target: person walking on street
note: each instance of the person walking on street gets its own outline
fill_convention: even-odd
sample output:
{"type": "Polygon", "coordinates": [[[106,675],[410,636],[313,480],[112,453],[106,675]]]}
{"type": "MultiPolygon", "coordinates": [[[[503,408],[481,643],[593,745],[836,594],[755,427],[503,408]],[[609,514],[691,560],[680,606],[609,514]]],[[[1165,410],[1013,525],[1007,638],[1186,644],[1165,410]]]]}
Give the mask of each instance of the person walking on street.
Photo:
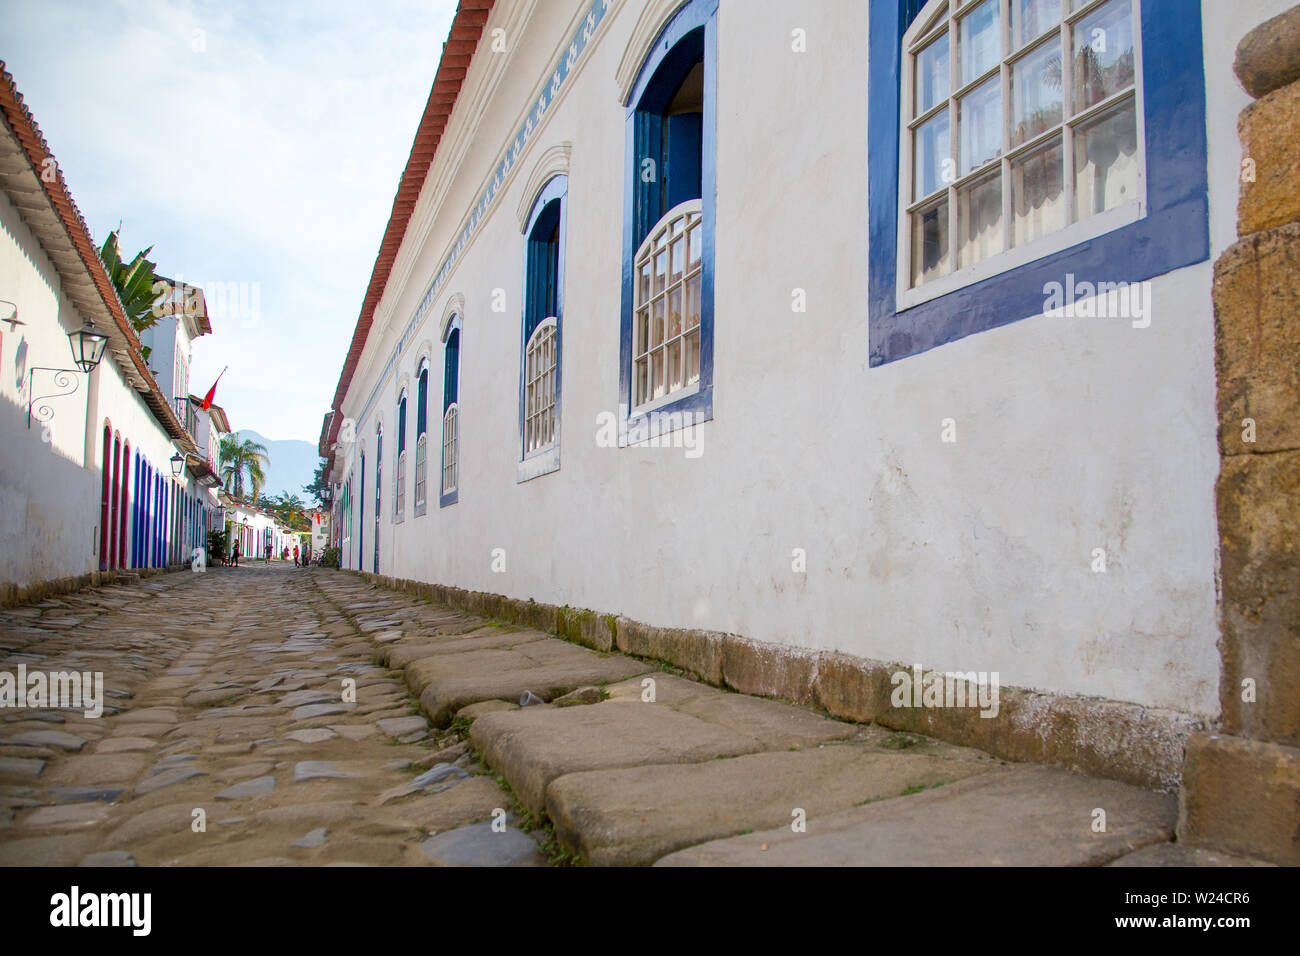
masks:
{"type": "Polygon", "coordinates": [[[232,556],[234,567],[239,567],[240,545],[239,538],[236,538],[232,546],[232,556]]]}
{"type": "Polygon", "coordinates": [[[293,549],[293,554],[295,568],[299,566],[299,548],[296,544],[293,549]]]}
{"type": "Polygon", "coordinates": [[[272,554],[272,544],[268,541],[265,546],[265,555],[267,563],[271,560],[272,554]]]}

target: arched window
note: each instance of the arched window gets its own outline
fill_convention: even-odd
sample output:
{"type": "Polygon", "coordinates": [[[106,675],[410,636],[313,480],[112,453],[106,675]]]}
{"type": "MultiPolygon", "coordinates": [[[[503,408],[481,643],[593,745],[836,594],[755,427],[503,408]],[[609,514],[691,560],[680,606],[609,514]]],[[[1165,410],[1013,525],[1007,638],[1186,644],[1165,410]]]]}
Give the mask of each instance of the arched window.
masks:
{"type": "Polygon", "coordinates": [[[375,489],[373,543],[373,565],[372,570],[377,574],[379,570],[379,543],[380,523],[382,512],[382,457],[383,429],[381,424],[376,430],[375,461],[375,474],[374,483],[375,489]]]}
{"type": "Polygon", "coordinates": [[[459,410],[458,397],[460,326],[459,317],[453,317],[449,324],[444,345],[444,383],[442,455],[440,507],[445,507],[458,500],[459,454],[459,410]]]}
{"type": "Polygon", "coordinates": [[[520,422],[522,449],[518,480],[525,480],[559,469],[560,354],[562,324],[566,175],[556,175],[546,182],[536,198],[525,233],[525,272],[520,422]]]}
{"type": "Polygon", "coordinates": [[[130,509],[130,478],[128,471],[132,459],[129,439],[123,442],[122,453],[118,470],[118,489],[117,568],[128,568],[128,516],[130,509]]]}
{"type": "Polygon", "coordinates": [[[112,490],[111,482],[112,464],[112,433],[111,424],[106,420],[102,435],[101,472],[101,512],[99,526],[99,567],[101,571],[109,568],[111,513],[110,503],[112,490]]]}
{"type": "Polygon", "coordinates": [[[393,523],[399,523],[404,520],[405,502],[406,446],[406,430],[407,396],[406,392],[403,388],[397,407],[397,448],[393,523]]]}
{"type": "Polygon", "coordinates": [[[717,0],[690,0],[669,21],[642,67],[628,100],[629,152],[626,162],[628,208],[624,237],[621,391],[626,407],[625,424],[650,437],[665,430],[689,426],[712,417],[713,269],[713,232],[715,217],[715,100],[717,0]]]}
{"type": "Polygon", "coordinates": [[[111,569],[119,566],[119,533],[121,502],[120,489],[121,445],[120,434],[114,433],[111,466],[109,527],[107,531],[109,538],[109,551],[108,564],[111,569]]]}
{"type": "Polygon", "coordinates": [[[418,375],[416,416],[416,430],[417,434],[416,449],[414,491],[414,513],[418,516],[426,513],[427,501],[427,415],[429,363],[426,358],[421,363],[418,375]]]}

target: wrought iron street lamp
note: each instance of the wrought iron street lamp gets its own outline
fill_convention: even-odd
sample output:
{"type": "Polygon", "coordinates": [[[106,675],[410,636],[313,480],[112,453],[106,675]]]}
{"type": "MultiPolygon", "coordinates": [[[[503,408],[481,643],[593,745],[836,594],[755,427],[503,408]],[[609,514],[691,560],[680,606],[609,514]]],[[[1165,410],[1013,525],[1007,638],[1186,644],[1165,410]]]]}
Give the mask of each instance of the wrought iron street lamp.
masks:
{"type": "Polygon", "coordinates": [[[29,371],[28,389],[29,393],[28,416],[28,429],[31,427],[34,406],[37,420],[44,424],[52,420],[54,413],[53,407],[47,403],[52,399],[69,396],[77,392],[78,382],[73,373],[78,370],[88,374],[98,365],[101,360],[108,341],[107,336],[97,330],[89,323],[84,328],[67,333],[76,369],[65,369],[45,367],[32,367],[29,371]],[[34,395],[34,380],[36,371],[49,371],[53,373],[53,387],[62,391],[39,396],[34,395]]]}
{"type": "Polygon", "coordinates": [[[97,331],[91,323],[85,327],[68,334],[74,358],[74,362],[81,371],[89,374],[100,362],[108,341],[107,336],[97,331]]]}

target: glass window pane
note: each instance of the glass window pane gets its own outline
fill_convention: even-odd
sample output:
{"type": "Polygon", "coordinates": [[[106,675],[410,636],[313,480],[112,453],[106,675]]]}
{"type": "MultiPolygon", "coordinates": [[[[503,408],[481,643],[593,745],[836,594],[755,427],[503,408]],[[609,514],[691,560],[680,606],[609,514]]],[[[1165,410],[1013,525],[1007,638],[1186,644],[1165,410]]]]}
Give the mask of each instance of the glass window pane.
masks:
{"type": "Polygon", "coordinates": [[[999,0],[986,0],[960,21],[961,85],[966,85],[995,66],[1001,58],[1001,38],[999,0]]]}
{"type": "Polygon", "coordinates": [[[700,299],[701,273],[697,272],[686,282],[686,293],[685,328],[689,329],[698,326],[700,321],[700,299]]]}
{"type": "Polygon", "coordinates": [[[662,292],[665,286],[667,267],[667,250],[661,248],[656,251],[653,256],[654,266],[654,294],[658,294],[662,292]]]}
{"type": "Polygon", "coordinates": [[[944,200],[924,210],[912,213],[912,285],[916,286],[949,273],[949,241],[948,202],[944,200]]]}
{"type": "Polygon", "coordinates": [[[652,366],[652,398],[660,398],[665,392],[664,350],[660,349],[652,354],[651,358],[652,366]]]}
{"type": "Polygon", "coordinates": [[[1001,152],[1002,121],[1000,81],[996,75],[973,90],[959,101],[960,158],[960,172],[963,176],[968,172],[999,156],[1001,152]]]}
{"type": "Polygon", "coordinates": [[[664,332],[664,315],[665,299],[661,296],[652,303],[651,314],[651,335],[650,344],[652,348],[662,344],[664,332]]]}
{"type": "Polygon", "coordinates": [[[1138,197],[1138,165],[1134,101],[1130,97],[1126,102],[1079,126],[1074,132],[1075,218],[1080,220],[1138,197]]]}
{"type": "Polygon", "coordinates": [[[1061,58],[1058,37],[1041,45],[1013,65],[1011,79],[1012,111],[1012,145],[1023,142],[1061,122],[1062,116],[1062,87],[1061,58]]]}
{"type": "Polygon", "coordinates": [[[915,115],[921,115],[949,96],[949,35],[945,33],[927,46],[916,55],[915,64],[916,68],[915,115]]]}
{"type": "Polygon", "coordinates": [[[1011,183],[1013,210],[1013,245],[1019,246],[1064,227],[1065,221],[1063,150],[1059,137],[1050,143],[1014,160],[1011,165],[1011,183]]]}
{"type": "Polygon", "coordinates": [[[944,162],[951,159],[948,110],[943,110],[917,128],[914,134],[915,176],[913,195],[914,200],[927,196],[946,185],[944,175],[944,162]]]}
{"type": "Polygon", "coordinates": [[[698,328],[685,335],[685,361],[686,369],[685,376],[687,385],[693,384],[699,380],[700,372],[700,334],[698,328]]]}
{"type": "Polygon", "coordinates": [[[643,404],[648,398],[648,357],[642,357],[636,363],[636,372],[635,379],[636,383],[635,392],[635,404],[643,404]]]}
{"type": "Polygon", "coordinates": [[[637,301],[639,303],[647,302],[651,293],[651,288],[650,265],[648,259],[640,265],[639,274],[639,278],[637,301]]]}
{"type": "Polygon", "coordinates": [[[635,347],[636,354],[642,354],[648,350],[648,343],[649,315],[648,310],[642,310],[638,311],[637,322],[637,331],[635,347]]]}
{"type": "Polygon", "coordinates": [[[1129,0],[1112,0],[1081,19],[1074,27],[1073,109],[1078,112],[1133,84],[1135,73],[1132,18],[1129,0]]]}
{"type": "Polygon", "coordinates": [[[1002,251],[1002,227],[1001,174],[998,172],[960,187],[957,193],[958,231],[960,239],[958,251],[958,268],[964,267],[1002,251]]]}
{"type": "Polygon", "coordinates": [[[679,338],[669,345],[668,350],[669,391],[678,389],[682,387],[682,369],[681,365],[682,351],[682,342],[679,338]]]}
{"type": "Polygon", "coordinates": [[[1048,29],[1058,24],[1061,18],[1061,8],[1059,0],[1012,0],[1011,7],[1012,47],[1017,49],[1040,36],[1048,29]]]}
{"type": "Polygon", "coordinates": [[[693,221],[688,234],[688,267],[694,267],[699,264],[702,256],[702,243],[703,231],[700,227],[698,218],[692,217],[693,221]]]}
{"type": "MultiPolygon", "coordinates": [[[[680,237],[672,241],[670,261],[671,265],[669,281],[671,283],[680,281],[683,271],[685,254],[684,247],[685,239],[680,237]]],[[[681,220],[678,220],[678,224],[675,229],[680,229],[681,220]]]]}
{"type": "Polygon", "coordinates": [[[676,287],[669,293],[668,302],[668,326],[667,337],[672,338],[680,335],[682,330],[682,287],[676,287]]]}

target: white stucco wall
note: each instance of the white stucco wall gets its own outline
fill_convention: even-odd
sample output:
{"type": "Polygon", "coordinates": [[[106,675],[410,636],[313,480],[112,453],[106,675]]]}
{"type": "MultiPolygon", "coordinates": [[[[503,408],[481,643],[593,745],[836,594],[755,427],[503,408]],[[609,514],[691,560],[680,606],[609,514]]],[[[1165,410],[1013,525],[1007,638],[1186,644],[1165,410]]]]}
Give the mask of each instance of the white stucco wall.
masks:
{"type": "MultiPolygon", "coordinates": [[[[49,401],[54,414],[47,427],[34,419],[30,430],[27,425],[28,377],[19,378],[20,365],[62,369],[74,368],[67,334],[86,323],[61,290],[61,281],[52,263],[7,196],[0,194],[0,285],[18,306],[18,317],[24,324],[13,329],[0,322],[0,580],[22,587],[99,569],[101,470],[105,421],[171,481],[169,460],[175,448],[137,391],[126,384],[108,353],[92,373],[72,372],[78,386],[73,394],[49,401]]],[[[52,372],[37,372],[35,395],[56,392],[52,372]]],[[[126,479],[133,475],[129,465],[123,468],[126,479]]]]}
{"type": "MultiPolygon", "coordinates": [[[[353,418],[367,458],[364,501],[353,458],[354,501],[344,565],[357,566],[358,523],[364,520],[363,567],[371,569],[374,528],[374,433],[385,427],[381,572],[624,615],[653,624],[726,630],[762,640],[955,670],[998,671],[1004,684],[1123,700],[1203,715],[1217,714],[1215,436],[1211,261],[1151,282],[1151,324],[1137,330],[1125,319],[1030,318],[873,369],[867,366],[867,8],[856,0],[794,5],[776,0],[722,0],[719,18],[714,420],[703,426],[703,454],[692,460],[679,448],[597,448],[596,416],[617,403],[625,119],[613,77],[642,5],[634,0],[613,10],[449,278],[367,415],[363,408],[397,340],[549,64],[568,41],[578,2],[537,4],[488,100],[480,94],[497,58],[477,57],[418,206],[342,411],[353,418]],[[571,141],[564,303],[561,470],[524,484],[515,483],[523,248],[516,211],[535,157],[559,142],[571,141]],[[391,525],[397,384],[430,353],[430,510],[416,518],[408,473],[406,520],[391,525]],[[441,323],[453,295],[465,296],[460,366],[460,501],[440,510],[436,493],[442,383],[441,323]],[[794,27],[807,30],[808,54],[789,52],[794,27]],[[806,289],[808,312],[791,314],[793,288],[806,289]],[[939,441],[944,418],[957,421],[957,443],[939,441]],[[794,548],[807,551],[807,574],[791,571],[794,548]],[[1090,568],[1095,547],[1107,550],[1107,573],[1090,568]],[[507,294],[504,315],[488,308],[497,287],[507,294]],[[506,572],[491,571],[495,548],[506,550],[506,572]]],[[[1272,0],[1247,7],[1205,3],[1212,258],[1233,240],[1237,191],[1236,114],[1248,101],[1229,72],[1235,44],[1248,29],[1291,4],[1272,0]]],[[[498,4],[487,27],[510,21],[517,4],[498,4]]],[[[413,473],[414,412],[410,413],[408,467],[413,473]]]]}

